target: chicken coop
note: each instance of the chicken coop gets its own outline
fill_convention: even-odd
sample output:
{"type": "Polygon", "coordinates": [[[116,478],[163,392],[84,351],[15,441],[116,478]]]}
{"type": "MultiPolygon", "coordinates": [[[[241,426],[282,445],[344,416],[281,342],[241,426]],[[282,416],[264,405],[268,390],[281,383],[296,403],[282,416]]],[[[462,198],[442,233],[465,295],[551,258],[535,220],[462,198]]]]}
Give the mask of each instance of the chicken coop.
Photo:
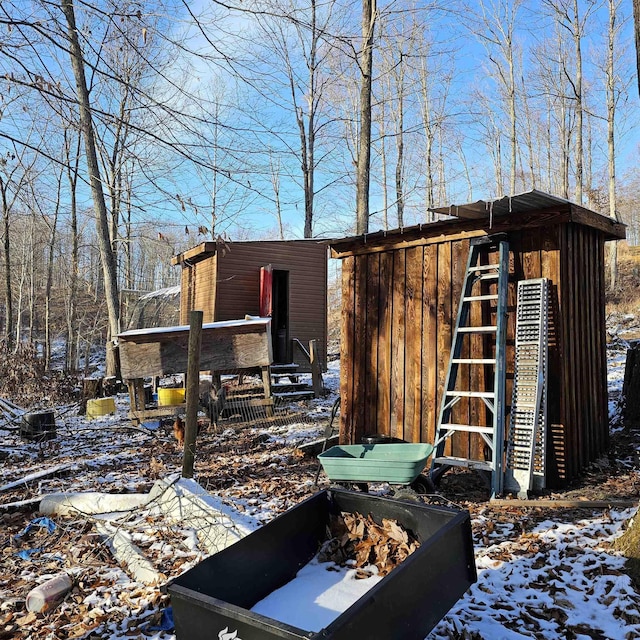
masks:
{"type": "MultiPolygon", "coordinates": [[[[480,238],[500,234],[508,248],[506,253],[504,379],[504,420],[509,421],[513,394],[516,345],[516,301],[518,281],[541,279],[548,285],[546,387],[546,438],[543,450],[545,485],[550,488],[563,486],[608,448],[608,414],[606,365],[604,243],[625,238],[625,227],[612,219],[562,199],[536,191],[497,200],[436,209],[448,218],[427,224],[330,241],[331,255],[342,260],[341,393],[342,405],[340,431],[341,443],[359,443],[364,433],[379,433],[412,442],[434,443],[446,381],[451,369],[450,355],[470,249],[480,238]]],[[[446,454],[463,458],[481,457],[485,443],[480,436],[491,420],[486,407],[474,405],[469,393],[454,406],[459,419],[474,427],[454,435],[446,441],[446,454]]],[[[473,337],[456,357],[457,375],[481,389],[488,361],[486,340],[473,337]]],[[[497,309],[490,299],[499,297],[488,288],[479,296],[488,306],[486,324],[495,324],[497,309]]]]}
{"type": "Polygon", "coordinates": [[[292,240],[288,241],[222,242],[205,242],[174,257],[172,263],[181,267],[181,289],[180,312],[181,323],[186,324],[190,310],[203,310],[205,323],[233,320],[250,316],[270,317],[274,364],[296,363],[298,372],[307,372],[311,370],[309,361],[298,345],[306,346],[314,339],[322,367],[326,369],[327,335],[327,249],[326,244],[311,240],[292,240]]]}

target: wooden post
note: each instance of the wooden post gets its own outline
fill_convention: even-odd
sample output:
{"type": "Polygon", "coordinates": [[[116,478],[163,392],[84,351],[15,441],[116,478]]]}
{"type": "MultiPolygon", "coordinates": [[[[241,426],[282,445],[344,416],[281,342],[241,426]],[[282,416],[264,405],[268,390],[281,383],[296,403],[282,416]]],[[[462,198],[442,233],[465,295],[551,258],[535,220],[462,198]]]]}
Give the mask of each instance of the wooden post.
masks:
{"type": "Polygon", "coordinates": [[[318,357],[316,340],[310,340],[309,345],[309,351],[312,374],[312,383],[315,398],[319,398],[323,389],[323,383],[321,365],[318,357]]]}
{"type": "Polygon", "coordinates": [[[195,457],[199,387],[199,376],[200,354],[202,335],[203,311],[190,311],[190,327],[188,345],[188,357],[186,377],[186,411],[182,477],[192,479],[195,457]]]}
{"type": "Polygon", "coordinates": [[[265,399],[265,409],[267,417],[273,417],[274,413],[274,409],[272,393],[271,388],[271,378],[270,371],[269,367],[262,367],[262,376],[265,399]]]}
{"type": "Polygon", "coordinates": [[[131,412],[144,411],[145,409],[145,403],[144,378],[127,379],[127,384],[129,392],[130,404],[130,408],[131,412]]]}

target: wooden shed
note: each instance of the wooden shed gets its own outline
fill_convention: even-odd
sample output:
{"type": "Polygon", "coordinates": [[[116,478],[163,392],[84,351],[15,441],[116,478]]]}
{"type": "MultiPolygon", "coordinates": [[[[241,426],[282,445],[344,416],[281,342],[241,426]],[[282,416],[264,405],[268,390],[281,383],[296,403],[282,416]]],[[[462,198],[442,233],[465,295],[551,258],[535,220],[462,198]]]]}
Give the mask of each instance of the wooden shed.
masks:
{"type": "Polygon", "coordinates": [[[187,324],[190,310],[203,310],[205,323],[240,319],[249,316],[271,316],[272,341],[274,364],[295,363],[299,365],[298,371],[310,371],[309,362],[295,345],[294,338],[307,347],[310,340],[315,340],[322,366],[326,369],[327,335],[327,245],[314,240],[293,240],[289,241],[221,242],[205,242],[174,257],[171,264],[182,266],[180,314],[181,324],[187,324]]]}
{"type": "MultiPolygon", "coordinates": [[[[508,415],[514,368],[516,282],[520,280],[546,277],[549,281],[549,336],[546,470],[548,487],[562,486],[608,448],[608,412],[605,338],[604,241],[625,238],[624,226],[609,218],[538,190],[511,197],[436,210],[455,218],[412,227],[331,241],[332,257],[342,259],[341,398],[341,442],[359,442],[362,434],[375,432],[415,442],[433,442],[471,238],[506,232],[509,244],[509,269],[506,364],[508,415]]],[[[483,446],[477,434],[458,433],[446,444],[453,456],[458,449],[466,457],[483,446]]],[[[469,401],[459,403],[455,410],[465,414],[461,422],[488,426],[486,413],[473,408],[469,401]]],[[[469,344],[467,358],[482,358],[485,347],[481,341],[469,344]]],[[[459,376],[483,376],[482,368],[461,364],[459,376]]]]}

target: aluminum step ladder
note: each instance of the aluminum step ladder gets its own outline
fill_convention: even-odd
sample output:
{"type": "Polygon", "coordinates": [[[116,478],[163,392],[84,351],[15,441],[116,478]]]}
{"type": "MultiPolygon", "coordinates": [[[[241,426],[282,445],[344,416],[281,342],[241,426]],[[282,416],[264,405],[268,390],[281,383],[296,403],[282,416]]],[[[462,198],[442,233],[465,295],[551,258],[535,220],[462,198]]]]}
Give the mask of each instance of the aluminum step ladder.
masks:
{"type": "Polygon", "coordinates": [[[504,487],[508,491],[516,493],[519,498],[526,499],[530,490],[544,488],[545,472],[547,372],[548,348],[548,279],[542,278],[518,281],[514,377],[510,421],[508,436],[504,487]]]}
{"type": "Polygon", "coordinates": [[[509,264],[509,247],[505,233],[471,240],[462,293],[453,335],[451,352],[435,436],[435,453],[432,463],[431,476],[435,483],[450,466],[461,466],[490,473],[492,496],[501,495],[503,486],[504,426],[505,404],[505,358],[507,299],[509,264]],[[446,442],[455,434],[460,432],[479,434],[485,442],[485,460],[480,460],[445,455],[446,442]],[[470,402],[482,402],[491,415],[491,426],[471,425],[453,423],[451,419],[452,409],[463,398],[469,398],[470,402]],[[490,388],[461,389],[462,381],[457,379],[460,364],[493,368],[493,383],[490,388]],[[494,353],[492,358],[461,358],[465,342],[472,335],[493,335],[494,353]],[[486,310],[486,305],[496,305],[496,325],[473,326],[471,308],[475,303],[486,310]],[[483,294],[482,283],[495,283],[495,293],[483,294]],[[497,262],[489,263],[489,254],[497,254],[497,262]],[[481,255],[486,259],[481,264],[481,255]]]}

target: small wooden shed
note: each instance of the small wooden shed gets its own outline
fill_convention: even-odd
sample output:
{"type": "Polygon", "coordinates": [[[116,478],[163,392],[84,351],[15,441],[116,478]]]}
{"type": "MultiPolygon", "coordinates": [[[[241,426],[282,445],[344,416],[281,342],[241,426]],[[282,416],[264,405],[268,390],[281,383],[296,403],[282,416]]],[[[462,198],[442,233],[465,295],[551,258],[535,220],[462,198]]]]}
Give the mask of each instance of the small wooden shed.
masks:
{"type": "Polygon", "coordinates": [[[295,363],[299,365],[298,371],[310,371],[309,362],[294,344],[294,338],[307,347],[310,340],[315,340],[322,367],[326,369],[327,337],[327,263],[328,253],[326,244],[313,240],[293,240],[289,241],[205,242],[174,257],[171,264],[182,266],[180,313],[181,323],[187,324],[190,310],[203,310],[205,323],[240,319],[246,316],[270,316],[274,364],[295,363]]]}
{"type": "MultiPolygon", "coordinates": [[[[433,442],[471,238],[506,232],[510,251],[506,364],[507,378],[506,404],[510,404],[514,365],[516,281],[548,277],[550,290],[546,478],[547,487],[562,486],[608,448],[608,415],[605,334],[604,242],[626,237],[623,224],[567,201],[536,190],[512,197],[437,210],[454,218],[413,227],[330,241],[332,256],[342,259],[341,396],[341,442],[358,442],[363,434],[376,432],[415,442],[433,442]]],[[[457,433],[447,445],[450,454],[468,457],[483,446],[477,434],[457,433]]],[[[488,415],[461,401],[455,410],[464,414],[456,422],[489,426],[488,415]]],[[[461,365],[460,376],[483,376],[481,368],[461,365]]],[[[472,343],[467,358],[483,358],[481,342],[477,353],[472,343]]]]}

